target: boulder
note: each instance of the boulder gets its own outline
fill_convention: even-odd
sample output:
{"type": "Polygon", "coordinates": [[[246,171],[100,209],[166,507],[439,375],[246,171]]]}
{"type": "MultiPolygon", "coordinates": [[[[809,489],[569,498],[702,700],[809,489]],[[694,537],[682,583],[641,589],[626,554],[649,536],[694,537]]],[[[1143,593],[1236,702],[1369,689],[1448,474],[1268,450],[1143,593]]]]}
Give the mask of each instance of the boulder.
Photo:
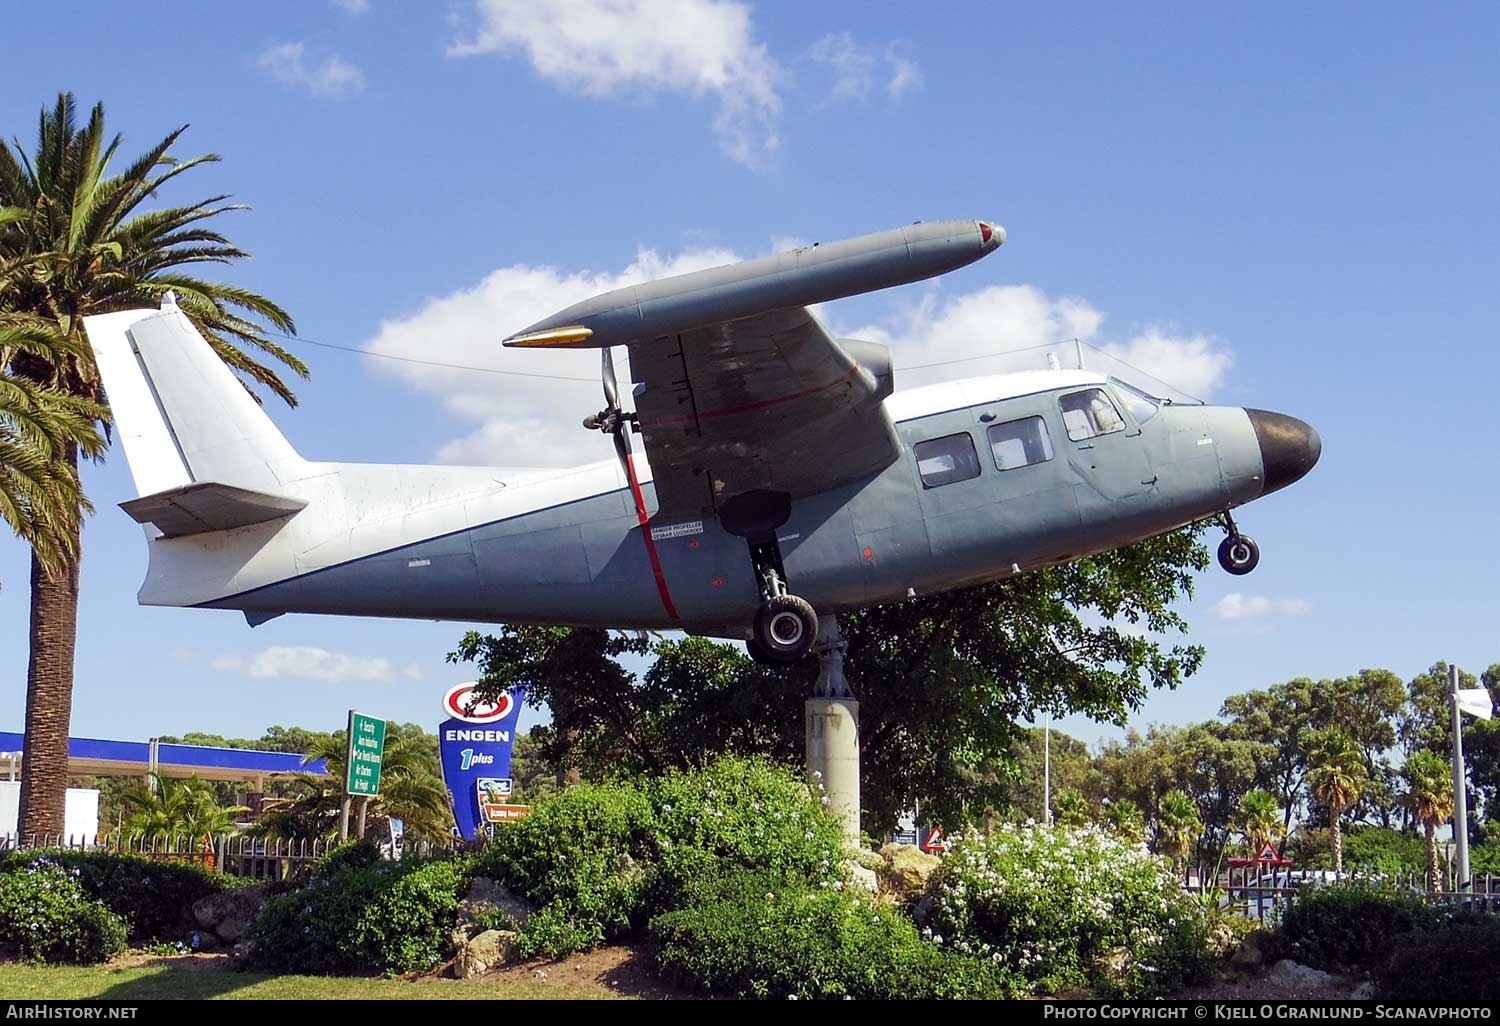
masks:
{"type": "Polygon", "coordinates": [[[914,900],[926,890],[929,877],[943,863],[939,857],[921,851],[916,846],[893,843],[888,843],[879,850],[883,865],[878,872],[884,889],[901,900],[914,900]]]}
{"type": "Polygon", "coordinates": [[[524,926],[534,911],[532,906],[505,887],[488,878],[476,877],[458,907],[458,923],[463,924],[477,923],[485,914],[499,911],[505,915],[512,926],[519,928],[524,926]]]}
{"type": "Polygon", "coordinates": [[[453,968],[455,978],[464,979],[481,975],[504,964],[513,957],[519,936],[511,931],[487,930],[468,940],[458,951],[453,968]]]}
{"type": "Polygon", "coordinates": [[[1334,983],[1334,977],[1329,973],[1309,967],[1288,959],[1284,959],[1274,963],[1265,978],[1278,985],[1296,989],[1317,988],[1328,987],[1334,983]]]}
{"type": "Polygon", "coordinates": [[[857,863],[851,863],[848,868],[852,886],[874,894],[879,892],[879,879],[876,871],[857,863]]]}
{"type": "Polygon", "coordinates": [[[194,903],[192,908],[193,916],[201,928],[214,934],[222,941],[233,944],[246,936],[268,898],[268,889],[264,884],[229,889],[206,897],[194,903]]]}
{"type": "Polygon", "coordinates": [[[1259,929],[1247,934],[1230,957],[1230,964],[1235,968],[1249,970],[1259,969],[1269,961],[1274,951],[1276,936],[1267,930],[1259,929]]]}
{"type": "Polygon", "coordinates": [[[230,952],[226,965],[231,971],[243,971],[248,968],[253,957],[254,947],[253,942],[247,940],[234,945],[230,952]]]}

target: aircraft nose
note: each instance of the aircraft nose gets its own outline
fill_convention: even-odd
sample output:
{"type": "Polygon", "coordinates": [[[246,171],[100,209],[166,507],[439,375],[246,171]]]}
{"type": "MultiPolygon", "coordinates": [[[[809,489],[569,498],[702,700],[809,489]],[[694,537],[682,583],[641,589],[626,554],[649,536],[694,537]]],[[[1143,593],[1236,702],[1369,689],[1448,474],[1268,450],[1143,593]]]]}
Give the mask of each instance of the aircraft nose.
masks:
{"type": "Polygon", "coordinates": [[[1245,409],[1255,432],[1262,457],[1263,471],[1263,495],[1284,488],[1305,476],[1319,460],[1321,453],[1321,440],[1316,430],[1302,420],[1278,413],[1254,409],[1245,409]]]}

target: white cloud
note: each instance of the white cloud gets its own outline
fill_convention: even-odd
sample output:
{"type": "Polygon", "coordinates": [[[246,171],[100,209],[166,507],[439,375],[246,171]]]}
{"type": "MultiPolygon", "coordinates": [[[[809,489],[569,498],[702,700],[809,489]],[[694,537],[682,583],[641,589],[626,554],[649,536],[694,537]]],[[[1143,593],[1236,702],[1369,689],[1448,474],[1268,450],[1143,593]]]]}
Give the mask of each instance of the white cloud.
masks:
{"type": "Polygon", "coordinates": [[[363,91],[366,85],[365,76],[359,68],[335,54],[331,54],[320,62],[308,61],[305,44],[301,42],[288,42],[274,45],[263,52],[255,59],[256,66],[273,80],[282,85],[303,91],[320,98],[331,99],[345,98],[363,91]]]}
{"type": "Polygon", "coordinates": [[[1138,382],[1150,392],[1208,397],[1221,384],[1233,359],[1228,349],[1209,335],[1178,335],[1159,325],[1149,325],[1125,338],[1113,339],[1105,327],[1106,315],[1085,299],[1067,296],[1053,297],[1030,285],[1002,285],[948,297],[934,288],[886,322],[840,331],[842,335],[890,344],[896,358],[898,387],[956,377],[1046,367],[1047,350],[1056,352],[1063,367],[1076,366],[1075,346],[1062,340],[1085,339],[1098,348],[1084,350],[1088,365],[1138,382]],[[900,368],[972,358],[969,362],[900,374],[900,368]]]}
{"type": "MultiPolygon", "coordinates": [[[[591,350],[514,350],[501,348],[500,340],[531,323],[589,296],[651,279],[732,262],[736,255],[724,249],[694,248],[667,260],[651,250],[642,250],[632,264],[620,272],[564,272],[555,268],[518,265],[494,270],[477,285],[428,302],[413,315],[385,322],[366,349],[382,354],[537,375],[563,375],[584,381],[560,381],[383,361],[379,365],[440,399],[453,414],[474,425],[472,432],[443,444],[436,457],[443,462],[488,465],[562,466],[610,458],[613,451],[607,439],[580,427],[579,420],[602,406],[598,352],[591,350]]],[[[630,380],[623,350],[615,353],[620,381],[630,380]]]]}
{"type": "Polygon", "coordinates": [[[1311,607],[1307,600],[1299,597],[1277,598],[1232,592],[1222,597],[1213,607],[1212,612],[1219,619],[1233,621],[1257,619],[1272,616],[1301,616],[1309,612],[1311,607]]]}
{"type": "MultiPolygon", "coordinates": [[[[503,337],[589,296],[637,282],[735,261],[734,252],[700,245],[669,257],[646,249],[624,270],[571,272],[556,268],[515,265],[495,270],[475,285],[432,300],[410,315],[386,321],[365,348],[381,355],[535,375],[560,375],[581,380],[563,381],[379,360],[375,365],[431,395],[468,428],[442,444],[435,455],[441,462],[499,466],[565,466],[611,458],[612,449],[601,435],[583,430],[578,421],[601,406],[598,354],[592,350],[508,350],[499,345],[503,337]]],[[[838,306],[830,308],[835,334],[891,344],[900,388],[954,378],[1046,366],[1046,352],[1029,348],[1073,337],[1100,340],[1105,348],[1197,395],[1210,395],[1229,365],[1229,351],[1206,336],[1179,337],[1154,326],[1112,342],[1105,328],[1105,313],[1077,297],[1052,297],[1032,286],[994,286],[948,297],[933,287],[883,321],[859,327],[837,323],[838,306]],[[985,358],[921,370],[911,368],[968,357],[985,358]]],[[[1090,352],[1089,364],[1139,378],[1124,368],[1106,367],[1109,357],[1090,352]]],[[[615,353],[620,381],[630,380],[623,349],[615,353]]],[[[1058,346],[1065,366],[1072,366],[1072,345],[1058,346]]],[[[778,251],[799,240],[782,236],[772,240],[778,251]]]]}
{"type": "Polygon", "coordinates": [[[474,0],[473,22],[466,34],[448,48],[450,57],[483,55],[522,56],[542,78],[562,88],[593,97],[630,97],[642,92],[665,91],[712,97],[718,102],[713,126],[724,150],[734,161],[751,166],[764,165],[779,146],[777,126],[782,103],[776,86],[782,72],[763,45],[755,40],[749,5],[731,0],[474,0]]]}
{"type": "Polygon", "coordinates": [[[212,666],[215,670],[238,672],[255,679],[289,678],[333,683],[354,682],[389,682],[401,677],[408,680],[420,680],[423,675],[421,669],[413,664],[398,670],[387,658],[354,656],[308,646],[274,646],[248,657],[236,653],[213,659],[212,666]]]}
{"type": "Polygon", "coordinates": [[[357,15],[367,13],[370,7],[369,0],[332,0],[333,4],[350,14],[357,15]]]}
{"type": "Polygon", "coordinates": [[[849,32],[828,34],[817,41],[807,53],[812,61],[827,66],[834,79],[826,102],[858,101],[867,99],[874,89],[878,76],[886,76],[885,89],[890,99],[897,99],[921,85],[922,77],[919,65],[892,46],[881,50],[858,43],[849,32]]]}

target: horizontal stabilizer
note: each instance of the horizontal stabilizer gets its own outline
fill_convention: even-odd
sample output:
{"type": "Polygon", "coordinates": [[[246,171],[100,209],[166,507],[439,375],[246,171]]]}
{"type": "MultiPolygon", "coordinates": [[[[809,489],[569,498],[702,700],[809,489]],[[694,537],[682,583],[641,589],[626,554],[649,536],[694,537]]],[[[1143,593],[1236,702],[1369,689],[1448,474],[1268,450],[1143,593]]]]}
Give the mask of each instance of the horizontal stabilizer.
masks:
{"type": "Polygon", "coordinates": [[[307,505],[307,500],[262,492],[214,482],[198,482],[141,497],[119,504],[137,523],[154,525],[168,538],[218,531],[257,524],[295,514],[307,505]]]}

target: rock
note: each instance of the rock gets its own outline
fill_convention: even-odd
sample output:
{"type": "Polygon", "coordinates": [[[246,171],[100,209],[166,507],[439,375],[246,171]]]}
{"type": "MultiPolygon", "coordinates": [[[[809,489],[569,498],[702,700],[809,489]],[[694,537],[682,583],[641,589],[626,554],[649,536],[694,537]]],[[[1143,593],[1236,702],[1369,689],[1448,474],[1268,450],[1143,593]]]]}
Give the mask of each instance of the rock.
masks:
{"type": "Polygon", "coordinates": [[[223,942],[212,932],[203,930],[193,932],[189,939],[189,947],[194,951],[206,953],[214,953],[223,949],[223,942]]]}
{"type": "Polygon", "coordinates": [[[1350,1000],[1367,1001],[1372,1000],[1377,996],[1377,989],[1375,985],[1372,981],[1364,981],[1359,984],[1350,992],[1350,1000]]]}
{"type": "Polygon", "coordinates": [[[501,912],[508,918],[511,925],[517,928],[523,927],[535,910],[527,902],[515,895],[507,888],[488,878],[476,877],[458,907],[458,920],[460,924],[477,923],[486,913],[501,912]]]}
{"type": "Polygon", "coordinates": [[[519,937],[513,931],[486,930],[468,941],[458,952],[454,965],[454,976],[461,979],[478,976],[504,964],[512,958],[519,937]]]}
{"type": "Polygon", "coordinates": [[[926,890],[929,877],[943,863],[939,857],[922,852],[916,846],[894,843],[888,843],[880,849],[879,854],[882,860],[879,876],[884,889],[903,901],[914,900],[926,890]]]}
{"type": "Polygon", "coordinates": [[[880,853],[864,847],[859,847],[852,852],[852,861],[856,864],[867,869],[878,872],[885,867],[885,862],[880,853]]]}
{"type": "Polygon", "coordinates": [[[1275,963],[1267,974],[1266,979],[1278,985],[1294,988],[1320,988],[1330,986],[1334,981],[1333,976],[1326,972],[1303,965],[1289,959],[1284,959],[1275,963]]]}
{"type": "Polygon", "coordinates": [[[873,894],[878,893],[879,889],[879,879],[875,871],[857,863],[851,863],[848,868],[852,885],[873,894]]]}
{"type": "Polygon", "coordinates": [[[264,884],[229,889],[206,897],[194,903],[192,910],[195,919],[202,928],[215,934],[220,940],[233,944],[246,936],[268,897],[268,889],[264,884]]]}
{"type": "Polygon", "coordinates": [[[1121,946],[1107,950],[1099,955],[1095,961],[1095,967],[1099,976],[1105,979],[1118,982],[1125,981],[1133,965],[1133,961],[1129,948],[1121,946]]]}
{"type": "Polygon", "coordinates": [[[234,945],[230,952],[227,962],[227,968],[233,971],[245,971],[253,958],[254,946],[252,941],[244,941],[234,945]]]}
{"type": "Polygon", "coordinates": [[[1241,969],[1257,969],[1266,964],[1273,952],[1276,937],[1271,932],[1264,930],[1255,930],[1246,936],[1230,957],[1230,963],[1233,967],[1241,969]]]}

